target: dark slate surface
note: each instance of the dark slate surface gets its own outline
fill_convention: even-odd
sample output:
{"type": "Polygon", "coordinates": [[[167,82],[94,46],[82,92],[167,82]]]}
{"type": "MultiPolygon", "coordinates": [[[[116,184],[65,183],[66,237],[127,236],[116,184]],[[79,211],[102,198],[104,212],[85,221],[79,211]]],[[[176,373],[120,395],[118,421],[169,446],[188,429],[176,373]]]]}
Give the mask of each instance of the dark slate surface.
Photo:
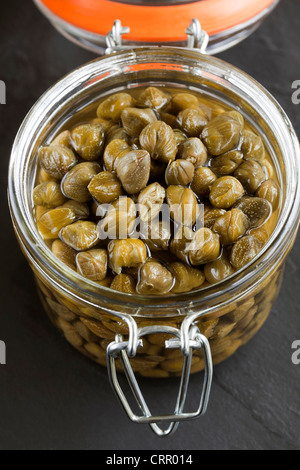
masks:
{"type": "MultiPolygon", "coordinates": [[[[50,324],[39,303],[30,270],[17,245],[10,222],[6,199],[7,170],[10,148],[22,119],[38,97],[60,77],[95,56],[70,43],[58,34],[39,13],[30,1],[12,0],[1,5],[0,26],[0,78],[7,83],[7,105],[0,107],[0,135],[1,157],[0,185],[1,223],[0,237],[1,255],[1,294],[0,339],[7,344],[7,366],[0,366],[0,449],[95,449],[118,450],[147,449],[151,450],[216,449],[300,449],[300,367],[291,363],[291,343],[300,337],[299,305],[300,301],[300,248],[298,240],[287,262],[285,278],[280,296],[267,323],[254,339],[233,357],[216,368],[209,410],[203,419],[182,425],[176,434],[166,440],[157,439],[148,428],[130,423],[113,396],[105,370],[93,364],[72,349],[50,324]]],[[[299,134],[300,130],[300,108],[291,103],[291,83],[300,77],[299,42],[300,20],[300,4],[294,0],[283,0],[276,11],[251,38],[221,56],[250,74],[268,88],[286,110],[299,134]]],[[[145,380],[143,386],[148,395],[159,397],[163,392],[165,400],[174,393],[175,382],[165,382],[163,391],[158,383],[145,380]]],[[[197,406],[199,377],[192,377],[190,407],[197,406]]]]}

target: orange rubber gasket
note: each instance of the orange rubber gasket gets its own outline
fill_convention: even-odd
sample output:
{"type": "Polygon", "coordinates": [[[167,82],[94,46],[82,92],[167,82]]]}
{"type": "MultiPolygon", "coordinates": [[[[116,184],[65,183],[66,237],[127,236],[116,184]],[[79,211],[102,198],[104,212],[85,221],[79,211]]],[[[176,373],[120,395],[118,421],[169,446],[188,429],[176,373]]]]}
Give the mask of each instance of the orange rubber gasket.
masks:
{"type": "Polygon", "coordinates": [[[204,0],[187,4],[163,6],[145,6],[125,4],[107,0],[40,0],[44,5],[54,14],[65,21],[84,30],[105,36],[111,30],[113,23],[116,19],[121,20],[122,24],[130,27],[130,34],[126,35],[126,40],[141,42],[171,42],[182,41],[186,39],[185,30],[192,18],[198,18],[202,27],[209,35],[217,34],[247,22],[251,20],[273,4],[275,0],[204,0]]]}

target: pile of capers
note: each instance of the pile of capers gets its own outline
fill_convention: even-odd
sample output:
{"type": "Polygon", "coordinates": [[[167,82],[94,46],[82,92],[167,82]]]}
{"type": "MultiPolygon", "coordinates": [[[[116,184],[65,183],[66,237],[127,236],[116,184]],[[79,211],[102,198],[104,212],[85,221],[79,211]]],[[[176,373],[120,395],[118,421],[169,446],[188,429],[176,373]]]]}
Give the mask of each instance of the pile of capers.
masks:
{"type": "Polygon", "coordinates": [[[50,144],[39,149],[37,185],[32,192],[38,230],[57,258],[84,277],[101,285],[130,294],[159,295],[182,293],[222,281],[249,263],[260,251],[269,238],[275,225],[280,199],[280,189],[276,179],[276,173],[264,146],[262,138],[250,129],[240,112],[225,108],[190,91],[150,87],[135,92],[120,92],[103,99],[97,109],[97,117],[90,117],[69,130],[62,131],[50,144]],[[167,214],[161,212],[162,206],[167,206],[167,214]]]}

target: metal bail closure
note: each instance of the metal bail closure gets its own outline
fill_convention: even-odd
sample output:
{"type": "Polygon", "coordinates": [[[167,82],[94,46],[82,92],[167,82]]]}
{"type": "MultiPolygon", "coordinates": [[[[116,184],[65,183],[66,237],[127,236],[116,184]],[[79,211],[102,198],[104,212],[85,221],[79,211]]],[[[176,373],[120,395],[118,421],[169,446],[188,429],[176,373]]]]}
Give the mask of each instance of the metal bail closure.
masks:
{"type": "Polygon", "coordinates": [[[195,49],[199,49],[201,53],[206,53],[206,50],[208,46],[209,40],[209,36],[207,32],[203,30],[202,31],[201,25],[198,19],[193,19],[189,26],[186,30],[186,34],[188,35],[188,42],[187,47],[190,48],[195,49]]]}
{"type": "Polygon", "coordinates": [[[205,413],[208,405],[213,373],[212,358],[209,343],[206,337],[201,334],[197,326],[192,325],[186,333],[184,330],[189,325],[184,322],[182,326],[181,330],[167,326],[155,326],[145,327],[137,331],[135,350],[143,345],[142,337],[149,334],[159,333],[172,335],[174,337],[165,342],[166,348],[181,348],[184,358],[181,380],[174,413],[169,415],[163,415],[153,416],[144,398],[135,376],[129,360],[129,351],[128,349],[129,341],[124,341],[122,335],[116,335],[116,340],[109,345],[107,349],[107,363],[109,378],[112,386],[129,418],[135,423],[149,424],[152,429],[158,436],[163,437],[167,436],[176,430],[180,422],[192,419],[199,417],[205,413]],[[205,364],[204,379],[199,406],[197,411],[188,413],[184,411],[190,376],[193,349],[203,350],[205,364]],[[132,391],[134,397],[143,415],[138,417],[132,410],[121,387],[117,376],[116,363],[116,358],[120,358],[128,382],[132,391]],[[156,423],[170,423],[168,428],[164,430],[156,423]]]}

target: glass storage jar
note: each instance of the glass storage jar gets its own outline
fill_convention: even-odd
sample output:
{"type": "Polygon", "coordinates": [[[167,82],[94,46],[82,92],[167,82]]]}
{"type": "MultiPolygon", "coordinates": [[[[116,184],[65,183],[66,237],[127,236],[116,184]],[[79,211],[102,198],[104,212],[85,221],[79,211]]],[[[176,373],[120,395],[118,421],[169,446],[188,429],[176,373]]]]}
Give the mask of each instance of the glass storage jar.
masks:
{"type": "Polygon", "coordinates": [[[175,430],[178,422],[201,415],[206,409],[212,377],[212,359],[215,364],[226,359],[253,337],[266,320],[279,291],[286,257],[293,246],[299,224],[300,199],[299,182],[300,153],[298,140],[289,120],[274,98],[257,82],[236,68],[218,59],[204,55],[195,50],[162,46],[124,50],[98,59],[79,68],[61,80],[42,96],[30,111],[20,128],[12,150],[9,175],[9,200],[12,219],[18,240],[35,276],[42,302],[52,321],[74,347],[91,359],[102,365],[108,365],[109,376],[117,394],[132,421],[148,423],[158,435],[166,435],[175,430]],[[187,293],[157,298],[120,293],[98,285],[81,277],[57,259],[39,235],[34,218],[32,196],[37,167],[37,151],[39,146],[47,144],[72,117],[100,98],[112,92],[154,84],[200,91],[204,96],[212,97],[240,111],[262,137],[274,164],[281,187],[280,211],[277,223],[269,240],[257,257],[243,269],[221,283],[187,293]],[[159,378],[182,375],[177,404],[174,415],[152,416],[137,384],[135,373],[148,377],[159,378]],[[205,380],[198,410],[192,413],[184,413],[184,406],[189,374],[205,369],[205,380]],[[143,414],[139,417],[133,413],[118,382],[117,372],[124,369],[135,396],[143,414]],[[160,420],[171,424],[163,431],[157,424],[160,420]]]}

